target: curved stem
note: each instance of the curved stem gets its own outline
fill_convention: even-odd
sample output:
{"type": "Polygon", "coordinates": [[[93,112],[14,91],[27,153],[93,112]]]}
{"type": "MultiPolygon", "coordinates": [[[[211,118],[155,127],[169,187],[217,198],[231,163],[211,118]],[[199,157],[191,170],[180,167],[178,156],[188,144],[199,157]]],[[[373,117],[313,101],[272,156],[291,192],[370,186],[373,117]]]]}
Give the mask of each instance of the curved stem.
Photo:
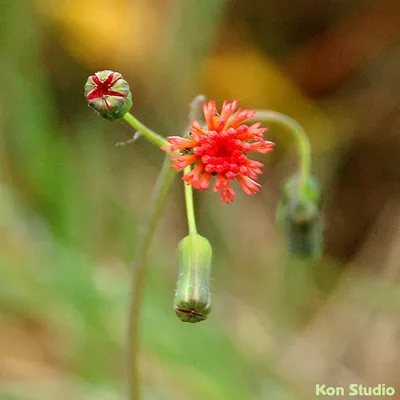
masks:
{"type": "MultiPolygon", "coordinates": [[[[184,182],[185,198],[186,206],[186,210],[188,222],[189,232],[190,235],[194,235],[197,234],[197,231],[194,211],[193,192],[192,186],[187,184],[188,183],[184,182]]],[[[190,166],[189,166],[184,169],[184,174],[186,174],[190,172],[191,168],[190,166]]]]}
{"type": "Polygon", "coordinates": [[[305,187],[306,183],[311,171],[311,146],[308,138],[303,128],[297,121],[286,115],[275,111],[263,110],[258,110],[254,118],[265,121],[278,123],[288,129],[293,135],[296,141],[299,154],[299,167],[300,175],[299,190],[302,191],[305,187]]]}
{"type": "Polygon", "coordinates": [[[126,122],[133,128],[138,131],[149,141],[159,147],[163,146],[168,145],[168,143],[163,137],[159,135],[155,132],[147,127],[137,119],[131,114],[128,112],[123,117],[126,122]]]}
{"type": "Polygon", "coordinates": [[[169,189],[176,174],[170,167],[169,155],[166,155],[162,168],[158,176],[153,192],[148,216],[142,227],[132,267],[131,297],[129,313],[128,339],[127,360],[127,375],[129,395],[129,400],[140,400],[141,396],[139,366],[139,351],[140,315],[145,277],[148,251],[149,247],[169,189]]]}

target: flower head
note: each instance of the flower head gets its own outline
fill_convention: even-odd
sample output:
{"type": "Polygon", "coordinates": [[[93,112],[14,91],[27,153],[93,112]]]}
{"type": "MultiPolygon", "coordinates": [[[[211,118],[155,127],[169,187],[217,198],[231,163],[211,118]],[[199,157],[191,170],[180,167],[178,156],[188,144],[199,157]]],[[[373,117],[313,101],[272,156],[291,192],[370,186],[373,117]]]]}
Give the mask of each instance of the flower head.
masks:
{"type": "Polygon", "coordinates": [[[179,262],[179,271],[175,294],[174,305],[176,315],[184,322],[188,322],[193,323],[202,321],[206,319],[211,310],[210,276],[211,272],[212,248],[208,240],[203,236],[196,234],[190,234],[180,241],[178,248],[179,262]]]}
{"type": "Polygon", "coordinates": [[[313,177],[308,176],[301,188],[300,185],[300,176],[294,176],[286,180],[282,188],[282,195],[277,214],[277,219],[285,234],[289,253],[292,257],[315,260],[322,256],[324,244],[323,233],[323,217],[321,211],[321,190],[319,185],[313,177]]]}
{"type": "Polygon", "coordinates": [[[85,85],[84,92],[88,102],[89,106],[106,119],[113,120],[121,118],[128,112],[132,105],[132,98],[128,83],[125,81],[120,73],[108,70],[104,70],[96,73],[89,77],[85,85]]]}
{"type": "Polygon", "coordinates": [[[170,158],[173,163],[172,168],[181,171],[188,166],[193,166],[192,170],[184,175],[182,179],[196,189],[204,190],[209,187],[212,174],[216,176],[216,181],[214,187],[214,192],[220,191],[220,198],[222,202],[231,203],[236,195],[230,185],[230,181],[236,179],[244,192],[250,196],[259,191],[261,185],[256,182],[258,175],[262,173],[263,163],[248,159],[247,153],[252,151],[264,154],[269,153],[274,147],[274,142],[263,140],[263,133],[268,130],[261,127],[259,122],[249,126],[242,123],[254,117],[255,111],[238,108],[237,100],[230,103],[224,102],[219,115],[214,101],[209,101],[203,104],[203,109],[206,126],[202,126],[198,121],[193,120],[188,137],[171,136],[167,138],[170,145],[161,149],[171,152],[179,151],[179,155],[170,158]]]}

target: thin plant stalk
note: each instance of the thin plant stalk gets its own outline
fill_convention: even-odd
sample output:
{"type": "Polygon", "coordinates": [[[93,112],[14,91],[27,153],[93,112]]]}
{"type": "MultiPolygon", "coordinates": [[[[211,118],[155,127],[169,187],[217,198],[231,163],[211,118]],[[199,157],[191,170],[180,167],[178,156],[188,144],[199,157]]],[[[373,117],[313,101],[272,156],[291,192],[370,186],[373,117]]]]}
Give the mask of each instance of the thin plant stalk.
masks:
{"type": "MultiPolygon", "coordinates": [[[[197,229],[196,225],[194,209],[193,196],[193,190],[191,185],[188,185],[185,181],[184,185],[185,195],[186,210],[189,230],[189,234],[192,235],[196,235],[197,233],[197,229]]],[[[184,174],[186,174],[190,172],[191,168],[190,166],[189,166],[184,169],[184,174]]]]}
{"type": "Polygon", "coordinates": [[[127,362],[128,400],[141,400],[141,392],[139,362],[140,328],[140,319],[144,285],[146,273],[146,268],[148,252],[155,229],[165,203],[166,196],[177,173],[170,168],[169,156],[167,155],[157,179],[153,192],[148,216],[142,228],[139,238],[134,260],[132,266],[132,273],[131,296],[129,312],[127,362]]]}
{"type": "Polygon", "coordinates": [[[128,112],[123,117],[126,122],[127,123],[134,129],[140,132],[145,139],[159,147],[163,146],[168,145],[168,142],[161,136],[152,130],[147,127],[131,114],[128,112]]]}
{"type": "Polygon", "coordinates": [[[311,171],[311,146],[308,138],[303,128],[297,121],[286,115],[275,111],[263,110],[258,110],[254,118],[268,122],[276,123],[283,126],[292,134],[296,141],[299,155],[299,188],[300,192],[304,190],[311,171]]]}

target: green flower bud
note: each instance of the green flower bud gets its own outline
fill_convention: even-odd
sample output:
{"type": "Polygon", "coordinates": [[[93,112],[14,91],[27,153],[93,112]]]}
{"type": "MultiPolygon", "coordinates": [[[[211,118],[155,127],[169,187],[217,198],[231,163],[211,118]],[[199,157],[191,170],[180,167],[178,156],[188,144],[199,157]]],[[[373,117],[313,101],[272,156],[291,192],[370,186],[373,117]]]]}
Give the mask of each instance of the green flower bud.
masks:
{"type": "Polygon", "coordinates": [[[282,193],[282,199],[278,209],[277,219],[284,230],[290,255],[299,258],[317,259],[322,255],[323,247],[322,219],[320,210],[321,194],[319,186],[313,178],[309,177],[300,194],[298,177],[293,177],[284,182],[282,193]]]}
{"type": "Polygon", "coordinates": [[[212,249],[208,240],[197,234],[195,235],[190,235],[181,240],[178,247],[179,261],[179,272],[176,289],[174,302],[174,306],[177,316],[184,322],[196,323],[206,319],[211,309],[210,277],[211,269],[212,249]]]}
{"type": "Polygon", "coordinates": [[[120,73],[108,70],[104,70],[96,73],[88,78],[84,88],[84,94],[88,101],[88,105],[96,111],[100,115],[109,120],[121,119],[129,110],[132,106],[132,98],[128,83],[125,81],[120,73]]]}

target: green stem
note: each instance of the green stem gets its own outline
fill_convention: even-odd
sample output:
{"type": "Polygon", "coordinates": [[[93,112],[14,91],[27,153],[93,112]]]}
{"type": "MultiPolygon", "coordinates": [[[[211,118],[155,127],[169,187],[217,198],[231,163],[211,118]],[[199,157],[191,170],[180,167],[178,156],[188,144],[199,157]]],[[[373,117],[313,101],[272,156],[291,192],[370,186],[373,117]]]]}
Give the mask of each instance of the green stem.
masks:
{"type": "MultiPolygon", "coordinates": [[[[193,196],[193,190],[192,186],[187,184],[184,182],[185,201],[186,205],[186,209],[189,231],[189,235],[196,235],[197,231],[195,218],[193,196]]],[[[197,118],[201,111],[201,107],[206,99],[204,95],[197,95],[192,101],[190,105],[188,118],[189,122],[187,127],[184,132],[184,137],[186,136],[190,126],[192,120],[197,118]]],[[[187,166],[184,170],[185,175],[191,171],[191,167],[187,166]]]]}
{"type": "Polygon", "coordinates": [[[132,276],[131,297],[129,313],[128,339],[127,360],[127,375],[129,395],[129,400],[141,400],[139,364],[139,351],[140,315],[145,277],[148,251],[154,232],[169,190],[176,173],[170,166],[169,155],[166,155],[162,168],[158,176],[153,192],[148,216],[143,226],[140,234],[132,267],[132,276]]]}
{"type": "MultiPolygon", "coordinates": [[[[190,235],[195,235],[198,233],[197,232],[194,209],[193,194],[193,190],[191,185],[189,185],[185,182],[184,181],[185,198],[186,206],[186,210],[188,222],[189,232],[190,235]]],[[[189,166],[184,169],[184,174],[186,174],[190,172],[191,168],[190,166],[189,166]]]]}
{"type": "Polygon", "coordinates": [[[308,138],[303,128],[297,121],[286,115],[275,111],[263,110],[258,110],[254,118],[260,120],[277,123],[288,129],[293,135],[296,141],[299,154],[299,168],[300,174],[299,190],[301,191],[305,190],[305,186],[311,171],[311,146],[308,138]]]}
{"type": "Polygon", "coordinates": [[[168,142],[161,136],[147,127],[137,119],[131,114],[128,112],[123,117],[126,122],[133,128],[138,131],[149,141],[159,147],[163,146],[168,145],[168,142]]]}

